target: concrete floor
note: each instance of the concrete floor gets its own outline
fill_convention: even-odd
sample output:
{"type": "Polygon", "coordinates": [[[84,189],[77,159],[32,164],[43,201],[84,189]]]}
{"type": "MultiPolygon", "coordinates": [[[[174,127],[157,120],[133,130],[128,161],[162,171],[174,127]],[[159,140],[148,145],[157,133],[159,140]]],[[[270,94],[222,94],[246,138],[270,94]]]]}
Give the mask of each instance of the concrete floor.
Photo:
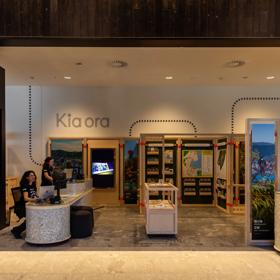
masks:
{"type": "Polygon", "coordinates": [[[231,216],[213,207],[179,207],[179,232],[177,237],[149,237],[145,234],[144,219],[136,207],[106,207],[95,211],[95,226],[93,236],[83,239],[72,239],[64,243],[51,246],[38,246],[30,245],[21,240],[14,239],[10,232],[10,227],[0,231],[0,280],[22,280],[43,279],[62,280],[112,280],[130,279],[137,280],[157,279],[164,280],[179,280],[183,279],[200,280],[280,280],[280,256],[270,248],[264,248],[246,247],[244,243],[244,216],[231,216]]]}
{"type": "Polygon", "coordinates": [[[45,246],[29,245],[23,240],[17,240],[10,234],[10,228],[6,228],[0,232],[0,250],[166,250],[258,250],[258,248],[246,247],[244,241],[244,216],[233,215],[229,215],[214,207],[179,207],[178,235],[176,237],[172,236],[156,236],[148,237],[145,232],[144,217],[139,214],[139,210],[136,206],[122,207],[106,207],[95,211],[95,226],[93,235],[91,237],[82,239],[72,239],[64,243],[50,246],[45,246]]]}
{"type": "Polygon", "coordinates": [[[54,252],[31,252],[0,252],[0,280],[46,280],[110,280],[149,280],[153,279],[166,280],[183,280],[187,279],[198,280],[280,280],[280,257],[276,252],[270,251],[236,251],[232,252],[224,251],[212,252],[182,251],[151,251],[147,252],[127,251],[90,251],[54,252]]]}

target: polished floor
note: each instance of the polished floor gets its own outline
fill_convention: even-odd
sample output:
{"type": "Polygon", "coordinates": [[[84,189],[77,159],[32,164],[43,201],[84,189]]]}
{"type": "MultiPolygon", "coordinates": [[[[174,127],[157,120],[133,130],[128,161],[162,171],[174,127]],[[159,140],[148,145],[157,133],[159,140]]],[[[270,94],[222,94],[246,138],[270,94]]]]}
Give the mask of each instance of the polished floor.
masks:
{"type": "Polygon", "coordinates": [[[145,223],[143,215],[140,215],[137,207],[131,206],[127,207],[105,207],[95,211],[95,223],[94,232],[91,237],[82,239],[72,239],[63,243],[50,246],[40,246],[27,244],[24,239],[16,240],[10,232],[10,228],[6,228],[0,232],[0,250],[93,250],[257,250],[260,248],[246,247],[244,239],[244,216],[227,214],[215,207],[179,207],[178,234],[176,237],[172,236],[147,236],[145,232],[145,223]]]}
{"type": "Polygon", "coordinates": [[[236,251],[232,252],[226,251],[127,251],[97,251],[37,252],[6,252],[0,252],[0,280],[46,280],[112,280],[151,280],[155,279],[162,280],[187,280],[185,279],[197,280],[280,280],[280,257],[276,252],[270,251],[236,251]]]}

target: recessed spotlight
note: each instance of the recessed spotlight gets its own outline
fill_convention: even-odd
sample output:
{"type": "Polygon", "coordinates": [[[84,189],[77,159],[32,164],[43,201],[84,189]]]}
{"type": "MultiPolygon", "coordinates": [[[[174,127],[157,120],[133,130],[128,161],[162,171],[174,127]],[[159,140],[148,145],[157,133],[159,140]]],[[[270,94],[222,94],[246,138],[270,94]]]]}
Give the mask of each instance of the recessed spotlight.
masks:
{"type": "Polygon", "coordinates": [[[173,78],[173,76],[166,76],[165,79],[168,80],[172,80],[173,78]]]}
{"type": "Polygon", "coordinates": [[[243,76],[242,79],[248,79],[248,76],[243,76]]]}
{"type": "Polygon", "coordinates": [[[64,76],[64,79],[69,80],[73,77],[70,76],[64,76]]]}
{"type": "Polygon", "coordinates": [[[275,79],[275,76],[267,76],[266,78],[267,80],[271,80],[275,79]]]}
{"type": "Polygon", "coordinates": [[[80,66],[84,64],[81,62],[76,62],[75,65],[80,66]]]}
{"type": "Polygon", "coordinates": [[[114,60],[110,62],[110,66],[114,68],[120,68],[127,67],[128,65],[128,63],[124,61],[120,60],[114,60]]]}
{"type": "Polygon", "coordinates": [[[243,60],[231,60],[233,61],[229,61],[225,63],[225,67],[232,68],[240,67],[244,65],[245,65],[245,61],[243,60]]]}

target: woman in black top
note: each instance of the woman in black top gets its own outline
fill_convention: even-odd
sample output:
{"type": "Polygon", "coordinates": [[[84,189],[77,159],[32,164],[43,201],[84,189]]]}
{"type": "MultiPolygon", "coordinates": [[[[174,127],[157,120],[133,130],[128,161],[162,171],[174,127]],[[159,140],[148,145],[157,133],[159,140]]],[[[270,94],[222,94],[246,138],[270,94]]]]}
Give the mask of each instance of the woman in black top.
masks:
{"type": "Polygon", "coordinates": [[[53,180],[52,175],[53,171],[54,161],[52,157],[47,157],[44,162],[42,171],[41,180],[41,186],[49,186],[53,185],[53,180]]]}
{"type": "MultiPolygon", "coordinates": [[[[21,200],[15,205],[15,212],[19,218],[21,218],[25,217],[25,203],[28,202],[32,202],[36,201],[37,197],[37,193],[36,180],[37,178],[35,172],[30,170],[25,172],[22,177],[20,183],[21,196],[21,200]]],[[[11,231],[15,237],[16,238],[21,238],[21,234],[26,228],[26,221],[23,222],[23,223],[18,226],[14,227],[11,231]]]]}

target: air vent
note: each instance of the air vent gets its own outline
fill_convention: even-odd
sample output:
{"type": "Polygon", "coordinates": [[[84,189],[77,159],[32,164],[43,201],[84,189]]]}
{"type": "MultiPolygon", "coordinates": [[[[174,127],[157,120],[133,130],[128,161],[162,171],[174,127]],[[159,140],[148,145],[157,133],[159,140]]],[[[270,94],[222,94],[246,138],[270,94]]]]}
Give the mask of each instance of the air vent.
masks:
{"type": "Polygon", "coordinates": [[[234,60],[227,62],[225,65],[225,67],[232,68],[240,67],[244,65],[245,65],[245,61],[241,60],[234,60]]]}
{"type": "Polygon", "coordinates": [[[123,68],[128,66],[128,63],[124,61],[118,60],[114,60],[110,63],[111,67],[116,68],[123,68]]]}

